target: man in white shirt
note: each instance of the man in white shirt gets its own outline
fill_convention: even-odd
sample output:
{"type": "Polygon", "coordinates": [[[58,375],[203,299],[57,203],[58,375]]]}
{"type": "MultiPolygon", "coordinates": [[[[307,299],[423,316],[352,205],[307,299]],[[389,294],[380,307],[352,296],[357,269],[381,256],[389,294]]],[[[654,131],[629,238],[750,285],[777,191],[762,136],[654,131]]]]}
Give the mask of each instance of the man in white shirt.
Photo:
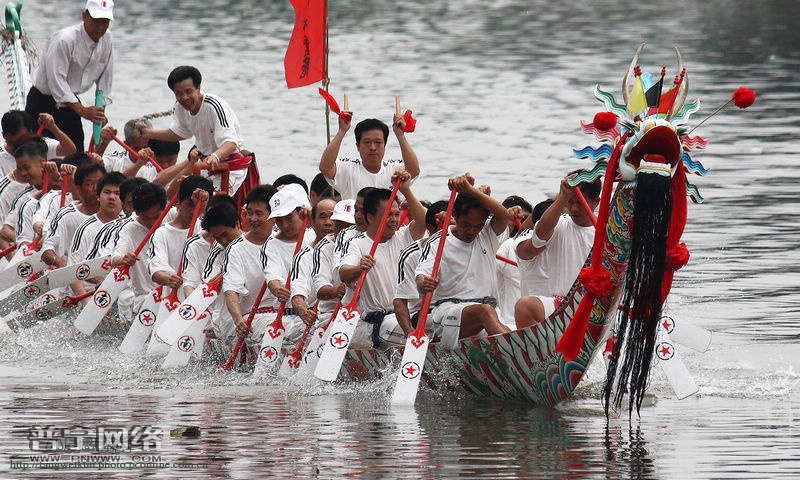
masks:
{"type": "MultiPolygon", "coordinates": [[[[228,194],[233,196],[244,181],[251,163],[255,161],[253,153],[244,151],[238,118],[225,100],[215,95],[203,92],[201,88],[202,77],[198,69],[192,66],[178,66],[169,74],[167,82],[176,99],[171,126],[167,129],[156,130],[142,127],[141,131],[146,137],[166,141],[179,141],[193,137],[202,158],[215,168],[223,161],[230,165],[230,188],[228,194]]],[[[220,188],[219,176],[214,176],[214,185],[216,189],[220,188]]]]}
{"type": "Polygon", "coordinates": [[[468,338],[485,332],[490,335],[508,332],[509,328],[500,322],[495,306],[497,300],[491,297],[496,290],[496,275],[495,258],[502,236],[506,233],[509,212],[501,203],[482,192],[474,186],[474,179],[469,173],[449,180],[449,186],[459,192],[454,205],[453,215],[455,222],[446,238],[437,279],[431,277],[440,238],[430,240],[424,247],[420,261],[415,271],[418,291],[423,294],[433,291],[431,318],[435,335],[440,338],[442,347],[457,348],[460,339],[468,338]]]}
{"type": "MultiPolygon", "coordinates": [[[[16,161],[14,155],[14,149],[30,140],[33,135],[31,130],[33,122],[31,118],[25,111],[17,110],[11,110],[3,114],[1,122],[2,128],[2,135],[5,142],[4,148],[0,149],[0,176],[11,173],[16,167],[16,161]]],[[[46,159],[51,160],[57,157],[64,157],[77,151],[71,139],[57,127],[52,115],[43,113],[39,117],[38,122],[53,133],[56,138],[43,138],[47,146],[46,159]]]]}
{"type": "Polygon", "coordinates": [[[81,118],[101,124],[106,124],[105,106],[111,103],[113,72],[113,46],[111,34],[108,29],[113,18],[113,0],[88,0],[82,16],[82,23],[60,30],[49,38],[40,57],[41,61],[33,77],[33,85],[27,96],[26,111],[34,119],[41,113],[49,113],[53,115],[55,122],[70,138],[81,153],[84,149],[84,136],[81,118]],[[103,106],[83,106],[78,96],[88,90],[94,85],[103,92],[103,106]]]}
{"type": "Polygon", "coordinates": [[[395,113],[392,127],[400,147],[402,160],[384,160],[385,149],[388,139],[389,127],[378,119],[367,119],[358,123],[355,128],[356,144],[360,157],[356,159],[345,158],[337,159],[343,138],[352,124],[339,117],[339,130],[324,150],[318,167],[328,182],[340,192],[343,199],[355,199],[359,190],[365,187],[391,188],[393,175],[396,170],[402,169],[408,172],[415,179],[420,173],[418,158],[405,136],[404,129],[406,124],[403,116],[395,113]]]}
{"type": "MultiPolygon", "coordinates": [[[[586,260],[593,245],[595,230],[589,215],[579,201],[573,188],[567,182],[575,173],[561,180],[559,193],[533,228],[518,237],[516,245],[520,275],[521,290],[522,296],[515,306],[515,321],[518,329],[531,326],[541,322],[552,314],[569,291],[586,260]]],[[[590,208],[594,210],[598,206],[601,187],[600,179],[592,183],[582,183],[580,188],[590,208]]]]}

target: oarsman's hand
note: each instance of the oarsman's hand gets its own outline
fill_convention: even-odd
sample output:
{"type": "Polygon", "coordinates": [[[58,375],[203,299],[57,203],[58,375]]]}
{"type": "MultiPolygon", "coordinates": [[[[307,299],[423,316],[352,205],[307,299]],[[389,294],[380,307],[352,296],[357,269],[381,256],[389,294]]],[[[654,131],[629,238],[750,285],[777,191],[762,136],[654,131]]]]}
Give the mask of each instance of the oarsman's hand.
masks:
{"type": "Polygon", "coordinates": [[[569,185],[568,181],[576,175],[574,174],[566,177],[561,180],[560,184],[559,195],[563,196],[567,200],[577,195],[575,193],[573,187],[569,185]]]}
{"type": "Polygon", "coordinates": [[[44,126],[45,129],[53,132],[57,127],[54,118],[51,114],[45,113],[40,113],[38,119],[39,124],[44,126]]]}
{"type": "Polygon", "coordinates": [[[511,207],[507,209],[508,213],[512,220],[513,222],[513,219],[520,219],[520,221],[527,215],[525,211],[523,210],[521,206],[516,205],[511,207]]]}
{"type": "Polygon", "coordinates": [[[168,286],[174,289],[179,288],[182,286],[182,278],[176,275],[170,275],[168,280],[167,285],[168,286]]]}
{"type": "Polygon", "coordinates": [[[393,117],[393,121],[392,125],[394,133],[398,136],[404,135],[405,133],[404,129],[406,128],[406,122],[403,114],[399,114],[395,113],[393,117]]]}
{"type": "Polygon", "coordinates": [[[106,145],[110,143],[117,134],[118,133],[117,129],[111,126],[105,126],[101,131],[101,143],[106,145]]]}
{"type": "MultiPolygon", "coordinates": [[[[251,328],[247,326],[246,322],[243,317],[238,317],[240,318],[235,319],[236,328],[238,336],[243,338],[247,336],[252,332],[251,328]]],[[[257,308],[255,305],[253,308],[257,308]]]]}
{"type": "Polygon", "coordinates": [[[345,295],[347,287],[345,283],[341,283],[336,287],[336,291],[335,296],[340,299],[345,295]]]}
{"type": "Polygon", "coordinates": [[[104,163],[102,156],[99,155],[95,153],[90,153],[89,156],[92,162],[96,164],[103,165],[104,163]]]}
{"type": "Polygon", "coordinates": [[[74,174],[77,169],[77,167],[73,165],[62,163],[59,169],[60,173],[63,175],[71,176],[74,175],[74,174]]]}
{"type": "Polygon", "coordinates": [[[312,309],[306,308],[302,308],[298,313],[298,314],[305,324],[309,326],[313,325],[317,320],[317,315],[312,309]]]}
{"type": "Polygon", "coordinates": [[[195,206],[198,203],[204,203],[208,201],[210,197],[207,191],[203,189],[197,188],[192,194],[192,200],[195,206]]]}
{"type": "Polygon", "coordinates": [[[220,161],[216,154],[212,153],[205,157],[204,161],[208,163],[209,167],[208,171],[211,173],[215,172],[218,166],[220,161]]]}
{"type": "Polygon", "coordinates": [[[466,173],[457,177],[451,178],[448,182],[448,187],[455,190],[460,193],[464,193],[468,192],[473,188],[474,182],[474,177],[472,177],[470,173],[466,173]]]}
{"type": "Polygon", "coordinates": [[[195,145],[190,150],[188,154],[187,159],[192,163],[196,163],[200,158],[200,152],[195,145]]]}
{"type": "Polygon", "coordinates": [[[41,236],[43,231],[43,222],[37,222],[33,224],[33,228],[34,232],[37,236],[41,236]]]}
{"type": "Polygon", "coordinates": [[[484,194],[488,196],[491,196],[491,187],[488,185],[484,184],[477,187],[477,190],[484,194]]]}
{"type": "Polygon", "coordinates": [[[368,254],[364,254],[366,255],[363,255],[359,263],[360,268],[363,270],[369,270],[374,267],[375,263],[376,263],[374,257],[368,254]]]}
{"type": "Polygon", "coordinates": [[[290,290],[286,289],[284,285],[274,288],[273,293],[277,299],[281,302],[289,302],[290,298],[290,290]]]}
{"type": "Polygon", "coordinates": [[[419,291],[424,294],[431,292],[438,286],[439,280],[438,278],[434,278],[424,275],[419,291]]]}
{"type": "Polygon", "coordinates": [[[148,146],[138,151],[137,155],[138,155],[137,163],[144,164],[148,163],[151,158],[154,158],[154,152],[148,146]]]}
{"type": "Polygon", "coordinates": [[[303,219],[307,217],[311,218],[312,209],[308,206],[301,206],[298,212],[300,220],[301,219],[303,219]]]}
{"type": "Polygon", "coordinates": [[[350,129],[353,113],[352,111],[342,111],[343,116],[339,116],[338,123],[339,131],[343,133],[347,132],[350,129]],[[346,118],[341,118],[344,116],[346,118]]]}
{"type": "Polygon", "coordinates": [[[81,116],[86,119],[91,121],[94,123],[99,123],[104,125],[108,122],[104,112],[106,107],[100,106],[93,106],[89,107],[83,107],[81,116]]]}
{"type": "Polygon", "coordinates": [[[139,259],[137,255],[136,256],[134,252],[128,252],[123,256],[121,261],[123,265],[133,266],[139,259]]]}
{"type": "Polygon", "coordinates": [[[51,176],[58,176],[59,174],[57,163],[48,161],[43,163],[43,169],[49,172],[51,176]]]}

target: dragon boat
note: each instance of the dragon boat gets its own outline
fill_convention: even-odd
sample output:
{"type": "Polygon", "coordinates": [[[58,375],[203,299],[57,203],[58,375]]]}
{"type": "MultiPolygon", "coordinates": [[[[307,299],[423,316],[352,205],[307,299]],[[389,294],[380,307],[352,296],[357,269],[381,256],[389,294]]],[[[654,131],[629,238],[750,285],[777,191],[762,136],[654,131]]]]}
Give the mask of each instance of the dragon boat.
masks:
{"type": "Polygon", "coordinates": [[[9,91],[10,109],[24,110],[26,102],[27,94],[32,84],[31,79],[31,71],[28,56],[33,54],[32,47],[23,30],[20,18],[23,0],[18,0],[17,3],[10,3],[5,6],[5,27],[2,31],[2,53],[0,57],[5,68],[9,91]]]}
{"type": "MultiPolygon", "coordinates": [[[[696,188],[687,181],[686,173],[704,175],[708,171],[688,155],[691,149],[708,145],[705,139],[687,136],[685,126],[691,114],[699,110],[699,100],[687,103],[688,77],[677,48],[678,73],[671,87],[663,87],[665,70],[656,83],[649,74],[643,75],[637,63],[643,45],[638,49],[622,82],[623,103],[618,103],[612,94],[595,87],[594,96],[605,104],[606,111],[598,113],[591,123],[582,122],[583,132],[594,135],[603,145],[573,151],[578,158],[594,160],[595,165],[570,181],[573,186],[604,176],[595,240],[589,259],[568,294],[554,313],[541,324],[499,335],[462,341],[457,349],[446,349],[433,342],[428,349],[422,378],[431,389],[521,400],[552,407],[571,397],[599,349],[614,329],[617,341],[611,353],[605,389],[606,408],[620,408],[623,392],[630,395],[630,408],[640,408],[655,349],[656,331],[664,302],[671,287],[674,271],[688,262],[689,253],[680,241],[686,218],[688,197],[699,204],[702,200],[696,188]]],[[[363,349],[349,350],[339,374],[339,381],[362,381],[397,372],[402,347],[385,350],[363,349]]],[[[419,375],[418,371],[409,368],[403,375],[419,375]]]]}

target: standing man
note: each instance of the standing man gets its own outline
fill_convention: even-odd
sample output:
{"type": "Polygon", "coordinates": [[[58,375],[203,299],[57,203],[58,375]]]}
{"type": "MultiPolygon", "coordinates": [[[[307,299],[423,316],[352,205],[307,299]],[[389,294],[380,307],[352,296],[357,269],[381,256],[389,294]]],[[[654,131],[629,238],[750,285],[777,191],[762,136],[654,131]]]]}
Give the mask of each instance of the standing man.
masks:
{"type": "Polygon", "coordinates": [[[377,119],[367,119],[358,123],[355,128],[356,145],[360,159],[337,158],[341,144],[351,124],[339,117],[339,130],[325,149],[320,160],[319,168],[330,185],[336,188],[341,194],[342,199],[355,199],[359,190],[365,187],[392,188],[392,175],[399,169],[407,171],[414,180],[420,173],[418,158],[406,138],[404,131],[406,124],[403,115],[395,114],[392,127],[400,147],[402,160],[397,159],[384,161],[385,148],[388,140],[389,126],[377,119]]]}
{"type": "Polygon", "coordinates": [[[84,134],[81,118],[97,123],[106,124],[105,106],[111,103],[111,96],[113,73],[113,53],[112,38],[108,29],[113,17],[113,0],[88,0],[82,16],[82,23],[60,30],[49,38],[40,57],[41,61],[34,75],[33,85],[28,94],[25,111],[34,119],[41,113],[53,114],[56,124],[73,142],[79,152],[84,152],[84,134]],[[89,90],[93,85],[103,92],[103,106],[83,106],[77,96],[89,90]]]}
{"type": "MultiPolygon", "coordinates": [[[[255,159],[253,153],[244,151],[238,118],[225,100],[215,95],[204,92],[200,89],[202,77],[198,69],[192,66],[178,66],[168,76],[167,82],[176,99],[172,122],[169,128],[157,130],[145,127],[140,129],[146,138],[175,142],[194,137],[196,146],[204,160],[212,166],[212,172],[222,161],[230,164],[230,190],[228,194],[233,196],[244,181],[255,159]]],[[[220,180],[218,176],[213,179],[216,190],[220,188],[220,180]]]]}

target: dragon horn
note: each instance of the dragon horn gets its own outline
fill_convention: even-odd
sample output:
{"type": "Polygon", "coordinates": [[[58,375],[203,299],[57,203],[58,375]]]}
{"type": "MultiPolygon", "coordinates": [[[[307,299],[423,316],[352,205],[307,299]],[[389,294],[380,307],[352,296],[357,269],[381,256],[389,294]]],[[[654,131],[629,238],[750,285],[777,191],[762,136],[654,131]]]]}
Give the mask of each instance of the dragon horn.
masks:
{"type": "Polygon", "coordinates": [[[629,102],[629,92],[628,85],[629,79],[633,73],[636,65],[637,65],[639,56],[641,52],[646,44],[642,43],[638,48],[632,60],[628,70],[625,75],[623,79],[622,86],[622,94],[624,101],[625,105],[627,106],[629,102]]]}
{"type": "Polygon", "coordinates": [[[688,92],[689,82],[688,75],[683,67],[682,58],[678,48],[675,47],[676,54],[678,61],[678,71],[681,76],[679,88],[680,89],[678,97],[667,115],[666,119],[670,120],[683,108],[688,92]]]}

